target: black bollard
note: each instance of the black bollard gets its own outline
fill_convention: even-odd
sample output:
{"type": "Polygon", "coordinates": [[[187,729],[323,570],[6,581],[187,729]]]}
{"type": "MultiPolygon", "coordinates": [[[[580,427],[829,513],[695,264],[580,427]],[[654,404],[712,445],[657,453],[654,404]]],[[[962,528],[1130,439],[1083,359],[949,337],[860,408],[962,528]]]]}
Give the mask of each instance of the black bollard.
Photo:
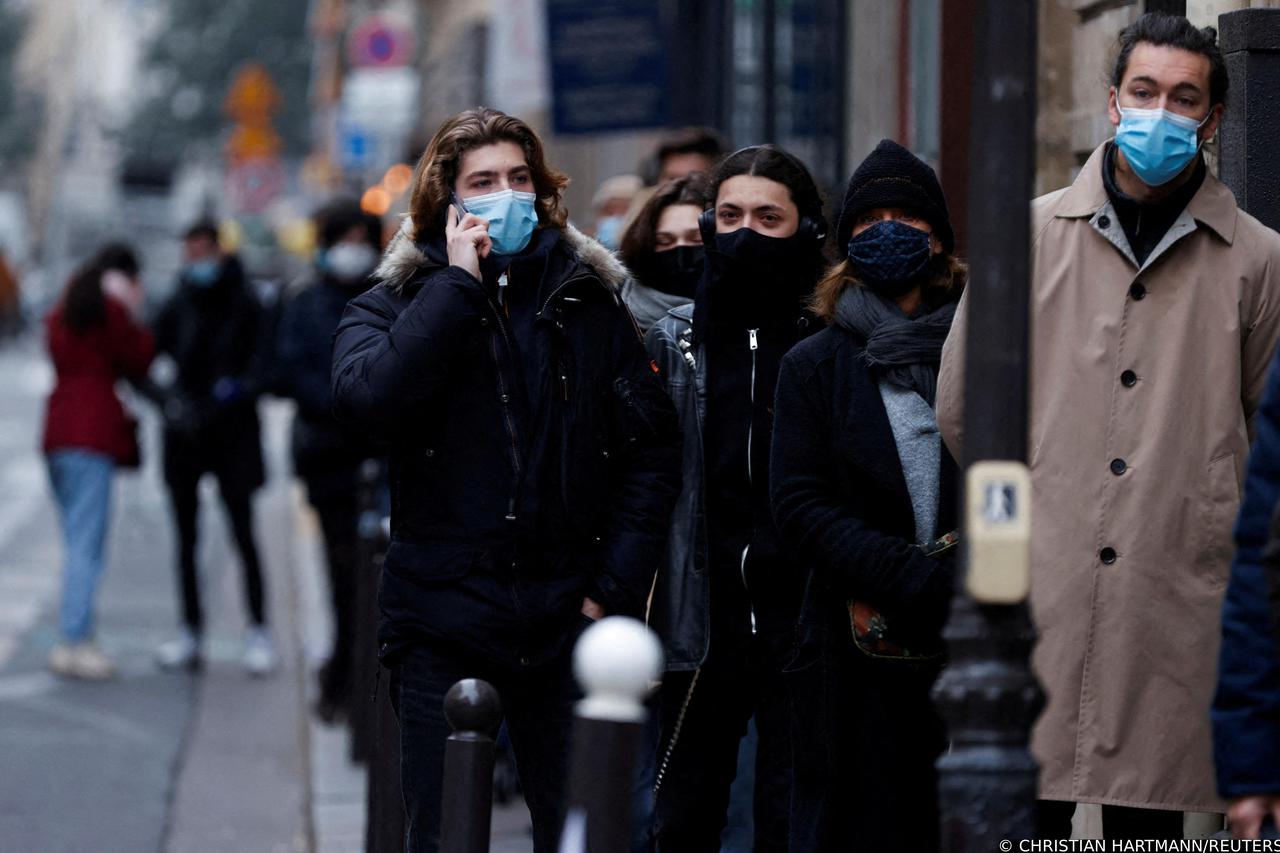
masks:
{"type": "Polygon", "coordinates": [[[561,838],[560,853],[615,853],[631,849],[635,766],[646,715],[643,699],[662,668],[662,651],[655,635],[639,621],[623,617],[610,617],[599,621],[585,632],[575,648],[574,670],[587,695],[578,705],[574,727],[567,812],[561,838]]]}
{"type": "Polygon", "coordinates": [[[490,846],[494,757],[493,736],[501,720],[501,703],[497,691],[487,682],[477,679],[464,679],[451,687],[444,699],[444,714],[453,731],[446,742],[443,771],[442,818],[439,850],[443,853],[486,853],[490,846]]]}
{"type": "Polygon", "coordinates": [[[358,763],[367,763],[374,749],[373,741],[376,736],[376,707],[370,697],[374,694],[378,675],[376,630],[379,617],[377,605],[377,591],[382,559],[386,550],[386,541],[382,533],[381,512],[377,505],[377,494],[383,478],[382,463],[371,458],[362,464],[358,489],[357,570],[353,608],[355,612],[350,663],[352,689],[347,718],[350,731],[351,760],[358,763]]]}

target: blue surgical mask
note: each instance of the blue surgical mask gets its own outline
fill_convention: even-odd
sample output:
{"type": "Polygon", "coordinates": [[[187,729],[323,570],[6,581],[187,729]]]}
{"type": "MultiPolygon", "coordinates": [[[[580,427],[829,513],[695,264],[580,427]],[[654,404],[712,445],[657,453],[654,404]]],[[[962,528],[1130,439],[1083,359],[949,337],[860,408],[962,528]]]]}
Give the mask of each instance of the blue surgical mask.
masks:
{"type": "Polygon", "coordinates": [[[468,212],[488,221],[488,234],[495,252],[502,255],[515,255],[528,245],[538,220],[535,207],[535,194],[508,189],[463,200],[463,206],[468,212]]]}
{"type": "Polygon", "coordinates": [[[896,220],[884,220],[872,225],[850,239],[847,251],[849,260],[854,264],[859,279],[874,291],[889,298],[894,298],[908,292],[923,280],[929,269],[929,262],[933,254],[930,233],[896,220]]]}
{"type": "Polygon", "coordinates": [[[215,259],[204,259],[191,262],[186,265],[183,272],[184,279],[193,285],[202,288],[211,286],[218,280],[221,270],[221,263],[215,259]]]}
{"type": "Polygon", "coordinates": [[[1201,122],[1161,109],[1119,108],[1121,119],[1115,139],[1129,166],[1143,183],[1151,187],[1165,185],[1183,171],[1199,151],[1200,143],[1197,131],[1208,121],[1209,115],[1201,122]]]}
{"type": "Polygon", "coordinates": [[[616,250],[620,247],[620,242],[626,217],[622,215],[603,217],[597,222],[596,233],[596,240],[609,249],[616,250]]]}

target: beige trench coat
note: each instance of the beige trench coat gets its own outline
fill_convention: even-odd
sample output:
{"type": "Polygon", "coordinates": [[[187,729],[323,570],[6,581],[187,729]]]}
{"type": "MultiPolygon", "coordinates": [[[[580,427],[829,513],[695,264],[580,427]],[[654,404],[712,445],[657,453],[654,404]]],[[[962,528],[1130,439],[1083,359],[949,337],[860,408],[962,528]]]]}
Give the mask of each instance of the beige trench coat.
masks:
{"type": "MultiPolygon", "coordinates": [[[[1094,152],[1074,184],[1033,202],[1031,409],[1029,451],[1033,486],[1031,608],[1039,636],[1032,663],[1048,699],[1033,734],[1032,749],[1041,766],[1041,796],[1046,799],[1196,811],[1224,811],[1215,792],[1208,713],[1215,681],[1221,609],[1252,421],[1280,328],[1280,236],[1237,208],[1233,194],[1211,174],[1142,268],[1136,264],[1104,188],[1101,171],[1105,145],[1094,152]]],[[[965,304],[963,300],[943,354],[938,397],[939,425],[954,454],[961,444],[965,304]]]]}

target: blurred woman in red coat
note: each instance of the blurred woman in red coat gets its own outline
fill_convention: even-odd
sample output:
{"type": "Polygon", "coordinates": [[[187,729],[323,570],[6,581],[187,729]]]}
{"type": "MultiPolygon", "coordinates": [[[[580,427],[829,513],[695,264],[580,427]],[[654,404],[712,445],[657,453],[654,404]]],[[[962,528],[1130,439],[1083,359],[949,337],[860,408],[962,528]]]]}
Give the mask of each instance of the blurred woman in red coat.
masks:
{"type": "Polygon", "coordinates": [[[60,613],[60,640],[49,656],[50,669],[62,676],[99,680],[113,676],[114,664],[93,642],[94,596],[103,567],[113,474],[117,467],[135,467],[139,460],[135,424],[114,391],[118,379],[144,379],[154,354],[153,336],[136,319],[142,302],[136,255],[125,245],[109,245],[73,274],[65,294],[46,319],[47,344],[58,378],[48,402],[43,442],[54,495],[59,508],[65,552],[65,566],[60,613]]]}

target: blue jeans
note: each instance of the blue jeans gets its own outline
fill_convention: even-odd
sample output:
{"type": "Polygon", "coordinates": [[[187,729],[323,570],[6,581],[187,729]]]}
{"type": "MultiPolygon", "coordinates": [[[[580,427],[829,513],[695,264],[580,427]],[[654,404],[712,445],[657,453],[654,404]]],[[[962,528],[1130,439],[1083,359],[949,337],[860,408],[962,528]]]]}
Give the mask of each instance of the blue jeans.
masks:
{"type": "Polygon", "coordinates": [[[104,564],[104,549],[109,517],[112,481],[115,467],[114,461],[105,454],[86,450],[57,450],[48,455],[48,466],[54,495],[59,507],[65,554],[65,568],[60,615],[60,632],[67,642],[76,643],[90,639],[93,627],[93,603],[104,564]]]}

